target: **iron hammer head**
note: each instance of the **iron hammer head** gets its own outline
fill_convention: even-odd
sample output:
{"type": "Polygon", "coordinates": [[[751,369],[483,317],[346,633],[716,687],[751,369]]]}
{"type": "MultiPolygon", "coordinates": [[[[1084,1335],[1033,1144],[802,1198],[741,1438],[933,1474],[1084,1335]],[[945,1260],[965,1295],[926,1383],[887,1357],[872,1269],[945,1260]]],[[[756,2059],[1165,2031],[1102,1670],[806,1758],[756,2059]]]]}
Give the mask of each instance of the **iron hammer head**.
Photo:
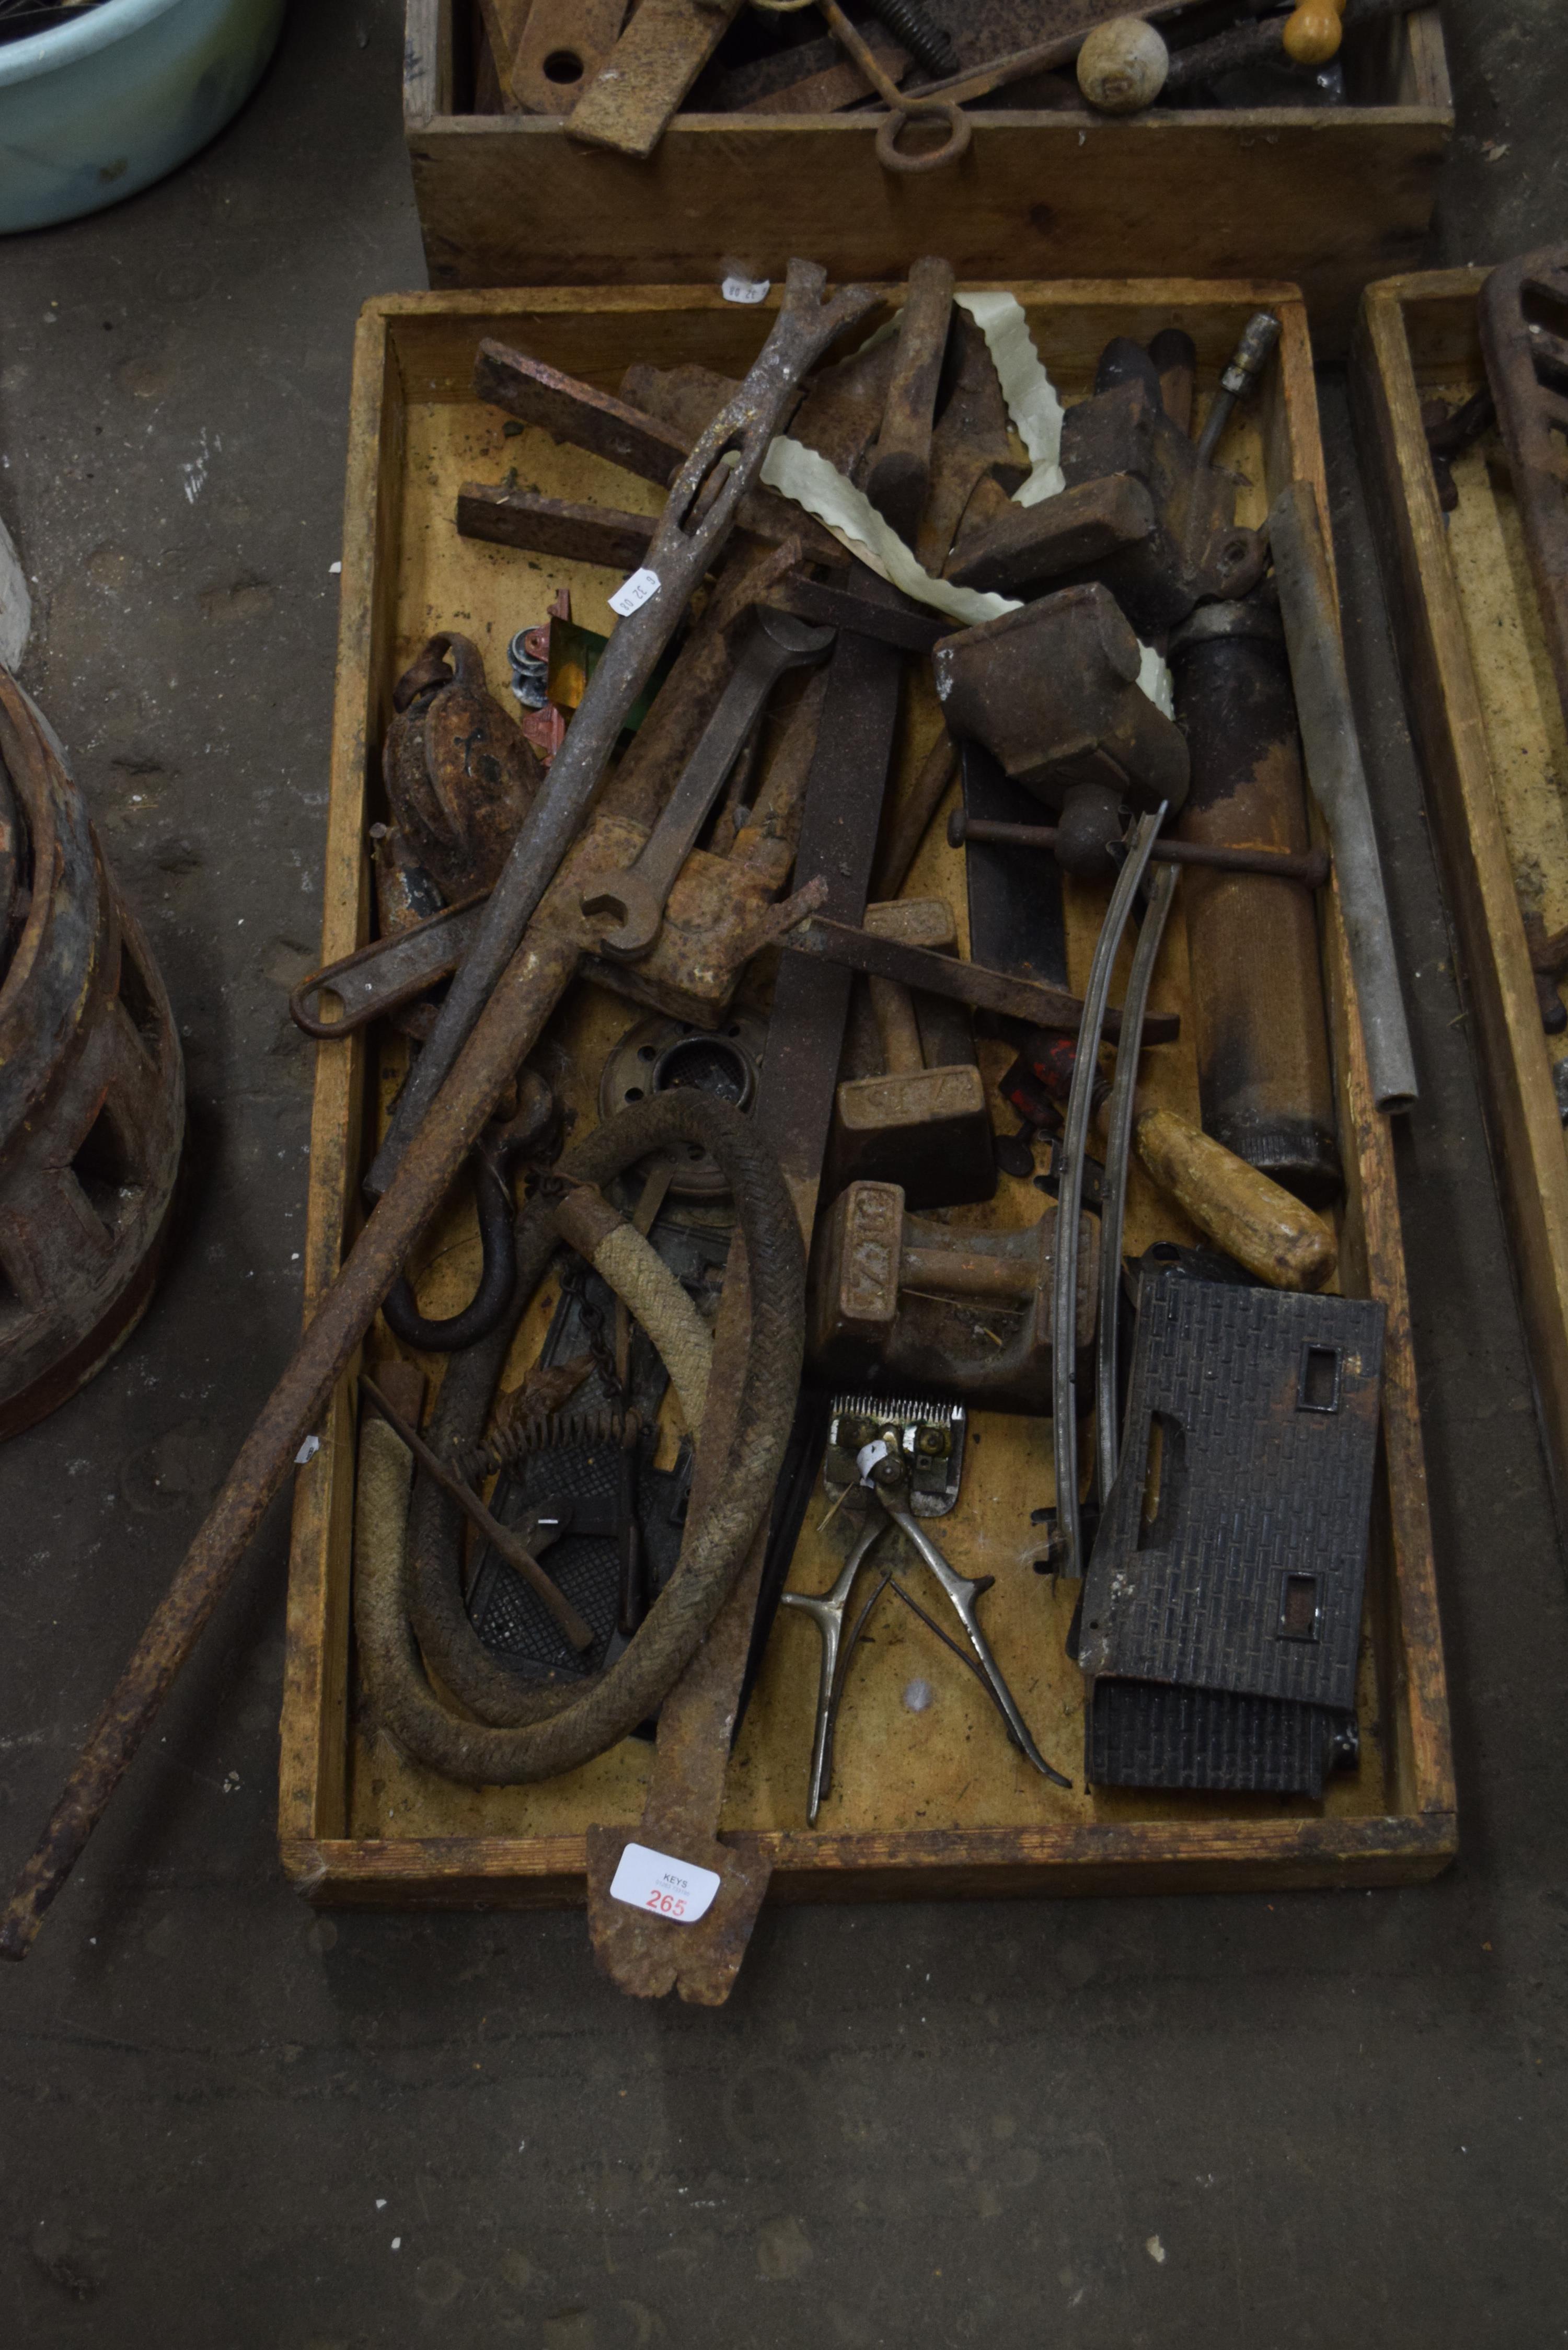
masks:
{"type": "Polygon", "coordinates": [[[936,686],[950,733],[984,744],[1010,775],[1057,809],[1075,785],[1104,785],[1141,813],[1165,803],[1174,816],[1187,795],[1190,764],[1183,735],[1138,683],[1141,661],[1139,642],[1107,588],[1096,582],[1073,587],[940,640],[932,652],[936,686]]]}

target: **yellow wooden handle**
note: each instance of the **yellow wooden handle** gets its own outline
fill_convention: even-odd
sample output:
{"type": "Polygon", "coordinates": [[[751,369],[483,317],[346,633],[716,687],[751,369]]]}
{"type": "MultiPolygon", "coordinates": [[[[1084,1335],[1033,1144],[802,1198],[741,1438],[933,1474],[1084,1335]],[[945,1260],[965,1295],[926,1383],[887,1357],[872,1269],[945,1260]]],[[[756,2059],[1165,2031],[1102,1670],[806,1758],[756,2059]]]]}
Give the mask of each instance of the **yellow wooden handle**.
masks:
{"type": "Polygon", "coordinates": [[[1309,1291],[1321,1289],[1334,1273],[1338,1252],[1333,1229],[1285,1190],[1177,1113],[1160,1107],[1141,1112],[1135,1122],[1135,1140],[1139,1158],[1155,1182],[1176,1200],[1194,1223],[1260,1281],[1282,1289],[1309,1291]]]}
{"type": "Polygon", "coordinates": [[[1341,44],[1345,0],[1301,0],[1284,26],[1282,37],[1285,51],[1298,64],[1315,65],[1326,63],[1336,55],[1341,44]]]}

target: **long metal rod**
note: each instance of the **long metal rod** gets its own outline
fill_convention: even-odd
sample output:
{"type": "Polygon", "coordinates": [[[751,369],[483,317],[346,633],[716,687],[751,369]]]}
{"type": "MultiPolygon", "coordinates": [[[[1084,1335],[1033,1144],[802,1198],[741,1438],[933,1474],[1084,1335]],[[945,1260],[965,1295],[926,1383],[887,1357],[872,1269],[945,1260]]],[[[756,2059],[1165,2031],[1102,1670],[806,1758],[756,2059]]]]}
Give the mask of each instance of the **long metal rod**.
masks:
{"type": "Polygon", "coordinates": [[[784,410],[807,370],[837,335],[867,312],[877,297],[872,288],[851,286],[824,304],[825,273],[818,265],[790,262],[784,305],[752,370],[694,444],[676,478],[641,567],[656,576],[658,588],[639,608],[621,619],[606,646],[546,779],[514,842],[472,944],[452,982],[431,1033],[408,1076],[388,1132],[365,1181],[369,1196],[380,1196],[523,937],[523,933],[592,808],[628,713],[672,636],[688,602],[732,528],[739,504],[753,485],[784,410]]]}
{"type": "Polygon", "coordinates": [[[1097,1060],[1114,964],[1137,889],[1149,862],[1149,852],[1167,809],[1163,802],[1158,812],[1139,818],[1129,838],[1127,859],[1118,877],[1094,952],[1064,1124],[1054,1266],[1053,1333],[1053,1437],[1056,1490],[1054,1563],[1056,1573],[1082,1576],[1076,1413],[1076,1338],[1079,1235],[1084,1164],[1097,1060]]]}
{"type": "MultiPolygon", "coordinates": [[[[575,972],[580,957],[576,942],[531,921],[490,993],[420,1126],[417,1143],[406,1150],[254,1425],[211,1511],[152,1617],[72,1770],[0,1920],[0,1958],[25,1958],[44,1913],[68,1876],[290,1468],[368,1329],[388,1289],[575,972]]],[[[792,264],[786,306],[753,374],[722,412],[726,433],[740,436],[751,414],[780,413],[789,392],[839,330],[863,314],[876,297],[866,288],[846,289],[830,306],[819,306],[824,275],[816,266],[792,264]]],[[[672,492],[669,511],[680,513],[722,446],[705,434],[672,492]]],[[[528,875],[519,901],[537,905],[550,873],[537,882],[528,875]]],[[[573,723],[579,724],[605,666],[601,660],[573,723]]],[[[576,822],[591,805],[596,778],[582,792],[576,822]]],[[[726,483],[712,511],[731,504],[726,483]]]]}
{"type": "Polygon", "coordinates": [[[1366,774],[1355,726],[1324,537],[1313,484],[1298,480],[1282,489],[1270,511],[1270,537],[1308,777],[1330,830],[1337,893],[1344,922],[1375,1101],[1386,1114],[1408,1110],[1417,1098],[1417,1084],[1366,774]]]}
{"type": "Polygon", "coordinates": [[[304,1438],[315,1426],[400,1268],[461,1168],[503,1088],[540,1033],[579,964],[576,940],[553,936],[535,923],[483,1015],[421,1130],[419,1147],[408,1153],[329,1289],[323,1295],[298,1348],[251,1430],[212,1508],[153,1614],[73,1767],[0,1921],[0,1958],[23,1959],[46,1909],[67,1877],[255,1532],[267,1504],[286,1482],[304,1438]]]}
{"type": "Polygon", "coordinates": [[[1099,1497],[1103,1508],[1116,1477],[1118,1456],[1118,1312],[1127,1184],[1142,1033],[1149,990],[1179,874],[1177,867],[1161,866],[1150,888],[1122,1011],[1123,1027],[1106,1117],[1107,1136],[1102,1187],[1101,1241],[1096,1348],[1096,1429],[1099,1497]]]}
{"type": "Polygon", "coordinates": [[[477,1493],[441,1460],[363,1369],[358,1383],[362,1395],[374,1406],[418,1462],[486,1537],[507,1565],[529,1583],[570,1644],[580,1651],[591,1647],[594,1636],[592,1629],[515,1534],[494,1517],[477,1493]]]}
{"type": "MultiPolygon", "coordinates": [[[[1156,864],[1188,865],[1206,869],[1245,873],[1293,880],[1314,889],[1326,884],[1332,868],[1328,852],[1316,848],[1298,853],[1162,838],[1155,843],[1150,860],[1156,864]]],[[[1055,848],[1058,827],[971,817],[961,808],[950,816],[947,829],[948,843],[954,847],[971,842],[982,845],[1014,846],[1048,852],[1055,848]]],[[[317,979],[302,983],[302,993],[321,982],[317,979]]],[[[1120,841],[1107,845],[1120,848],[1120,841]]]]}
{"type": "MultiPolygon", "coordinates": [[[[1085,1006],[1067,992],[928,949],[917,947],[813,913],[784,935],[779,943],[792,955],[814,957],[873,978],[891,980],[910,988],[1046,1029],[1079,1030],[1085,1006]]],[[[1149,1041],[1170,1042],[1180,1033],[1177,1015],[1162,1015],[1151,1032],[1149,1041]]],[[[1120,1035],[1120,1014],[1106,1014],[1102,1032],[1114,1038],[1120,1035]]]]}

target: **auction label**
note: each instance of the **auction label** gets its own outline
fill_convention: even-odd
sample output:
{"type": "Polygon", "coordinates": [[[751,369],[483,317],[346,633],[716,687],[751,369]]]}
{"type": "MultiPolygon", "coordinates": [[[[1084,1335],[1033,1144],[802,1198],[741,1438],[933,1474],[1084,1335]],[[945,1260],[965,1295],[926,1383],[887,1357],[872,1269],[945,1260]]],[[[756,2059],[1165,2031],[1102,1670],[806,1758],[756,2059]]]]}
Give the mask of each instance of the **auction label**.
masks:
{"type": "Polygon", "coordinates": [[[631,574],[607,599],[610,608],[621,617],[630,616],[659,592],[660,582],[659,575],[653,569],[642,567],[631,574]]]}
{"type": "Polygon", "coordinates": [[[624,1903],[682,1923],[693,1923],[708,1913],[722,1881],[717,1873],[633,1842],[625,1847],[611,1884],[611,1896],[624,1903]]]}

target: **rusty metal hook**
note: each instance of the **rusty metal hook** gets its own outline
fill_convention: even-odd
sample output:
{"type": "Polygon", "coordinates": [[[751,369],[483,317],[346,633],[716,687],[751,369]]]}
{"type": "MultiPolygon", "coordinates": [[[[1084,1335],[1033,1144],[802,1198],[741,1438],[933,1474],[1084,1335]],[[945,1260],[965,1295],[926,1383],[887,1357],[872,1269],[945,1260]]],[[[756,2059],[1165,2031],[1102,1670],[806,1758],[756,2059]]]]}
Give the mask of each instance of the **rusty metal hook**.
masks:
{"type": "MultiPolygon", "coordinates": [[[[972,123],[955,100],[903,95],[884,69],[868,44],[835,0],[815,0],[836,38],[889,110],[877,129],[876,151],[885,170],[904,174],[922,173],[955,162],[968,150],[972,139],[972,123]],[[897,143],[909,124],[940,118],[948,124],[948,137],[940,146],[922,152],[905,153],[897,143]]],[[[753,0],[753,5],[767,14],[791,14],[808,4],[808,0],[753,0]]]]}

